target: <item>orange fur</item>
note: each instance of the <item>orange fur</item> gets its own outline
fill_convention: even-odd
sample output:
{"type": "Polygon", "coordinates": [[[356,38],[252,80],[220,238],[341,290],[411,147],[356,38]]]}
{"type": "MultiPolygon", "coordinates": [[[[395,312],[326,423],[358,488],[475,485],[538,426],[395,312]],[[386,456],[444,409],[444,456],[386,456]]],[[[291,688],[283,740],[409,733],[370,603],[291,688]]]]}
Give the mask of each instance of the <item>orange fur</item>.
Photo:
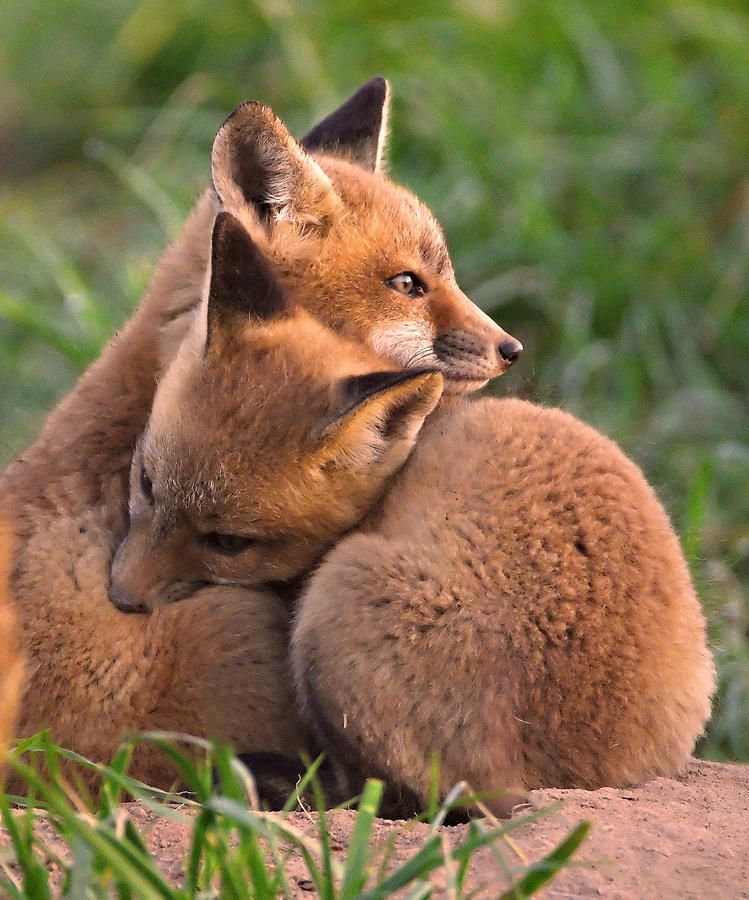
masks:
{"type": "Polygon", "coordinates": [[[13,610],[10,589],[13,537],[9,519],[0,519],[0,772],[4,773],[2,758],[15,732],[20,697],[23,685],[23,663],[17,647],[16,628],[16,620],[13,610]]]}
{"type": "Polygon", "coordinates": [[[432,755],[441,756],[441,793],[463,778],[477,791],[509,792],[493,802],[495,810],[504,814],[524,790],[547,786],[592,788],[633,784],[660,775],[673,775],[683,767],[709,715],[714,682],[713,660],[706,646],[705,623],[681,550],[664,510],[637,467],[612,442],[564,412],[514,400],[486,399],[455,405],[430,419],[415,451],[378,510],[326,557],[302,598],[293,635],[293,665],[307,717],[325,746],[354,779],[380,773],[415,808],[427,801],[432,755]]]}

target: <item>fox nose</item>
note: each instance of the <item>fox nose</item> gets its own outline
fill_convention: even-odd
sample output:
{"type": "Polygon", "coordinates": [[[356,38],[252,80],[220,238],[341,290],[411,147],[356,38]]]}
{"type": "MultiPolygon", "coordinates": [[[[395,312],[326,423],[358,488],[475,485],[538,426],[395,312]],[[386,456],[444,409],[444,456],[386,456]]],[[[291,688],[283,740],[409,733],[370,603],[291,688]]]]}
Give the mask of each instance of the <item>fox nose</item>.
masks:
{"type": "Polygon", "coordinates": [[[113,605],[122,612],[131,613],[144,613],[148,611],[146,605],[131,591],[123,585],[114,582],[110,584],[109,593],[109,598],[113,605]]]}
{"type": "Polygon", "coordinates": [[[523,350],[523,346],[521,342],[512,337],[508,336],[497,345],[497,351],[502,360],[511,366],[519,357],[523,350]]]}

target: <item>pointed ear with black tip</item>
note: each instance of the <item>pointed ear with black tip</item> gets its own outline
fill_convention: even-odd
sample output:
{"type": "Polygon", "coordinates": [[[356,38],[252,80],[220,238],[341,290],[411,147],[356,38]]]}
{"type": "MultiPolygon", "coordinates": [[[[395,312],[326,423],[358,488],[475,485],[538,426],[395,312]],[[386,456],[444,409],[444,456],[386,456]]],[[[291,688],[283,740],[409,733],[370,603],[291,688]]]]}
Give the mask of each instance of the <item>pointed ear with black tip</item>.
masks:
{"type": "Polygon", "coordinates": [[[375,76],[359,88],[348,100],[309,131],[301,141],[302,147],[311,152],[321,152],[342,156],[370,172],[380,172],[384,165],[384,152],[388,131],[390,100],[389,84],[384,77],[375,76]]]}
{"type": "Polygon", "coordinates": [[[393,372],[378,372],[349,378],[339,387],[340,408],[322,430],[319,445],[321,461],[326,468],[362,470],[377,466],[385,477],[397,470],[410,454],[423,423],[439,401],[443,388],[443,377],[438,371],[430,369],[415,369],[393,372]]]}
{"type": "Polygon", "coordinates": [[[289,315],[293,308],[281,288],[269,262],[253,241],[241,223],[229,213],[221,212],[217,215],[212,234],[210,280],[207,305],[206,351],[214,348],[220,336],[234,334],[240,323],[254,320],[262,323],[289,315]]]}
{"type": "Polygon", "coordinates": [[[269,107],[254,101],[249,101],[239,106],[226,120],[215,138],[212,154],[212,182],[224,209],[236,213],[245,208],[250,208],[262,224],[270,225],[278,221],[292,221],[306,228],[326,230],[339,208],[340,202],[327,176],[292,136],[269,107]]]}

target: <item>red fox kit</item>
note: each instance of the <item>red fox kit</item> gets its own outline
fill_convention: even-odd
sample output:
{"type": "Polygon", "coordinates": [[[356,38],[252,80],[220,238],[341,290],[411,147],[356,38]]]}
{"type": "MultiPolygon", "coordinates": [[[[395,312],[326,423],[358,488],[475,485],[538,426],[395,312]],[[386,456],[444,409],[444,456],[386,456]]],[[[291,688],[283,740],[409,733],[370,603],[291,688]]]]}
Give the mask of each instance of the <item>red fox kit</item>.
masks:
{"type": "Polygon", "coordinates": [[[205,316],[197,320],[160,382],[150,418],[133,457],[130,500],[130,528],[113,561],[110,597],[122,611],[143,611],[184,598],[205,584],[239,584],[249,588],[287,582],[308,571],[327,548],[374,504],[390,476],[402,466],[425,419],[441,396],[443,378],[433,370],[381,370],[382,362],[359,345],[339,337],[289,301],[241,224],[228,213],[219,213],[214,230],[212,271],[205,316]]]}
{"type": "MultiPolygon", "coordinates": [[[[210,191],[201,201],[175,244],[166,251],[137,312],[49,417],[37,441],[0,475],[0,490],[15,504],[17,545],[12,588],[20,644],[27,661],[26,687],[20,707],[18,733],[24,736],[48,726],[57,741],[96,760],[106,762],[125,733],[145,728],[163,728],[225,738],[241,750],[274,751],[293,756],[306,739],[295,714],[287,670],[288,609],[276,595],[233,585],[220,586],[212,575],[194,598],[147,616],[124,616],[108,600],[111,560],[127,529],[130,468],[134,449],[149,417],[158,377],[192,320],[205,287],[215,195],[210,191]]],[[[245,104],[223,130],[214,155],[214,179],[235,200],[299,305],[314,311],[320,297],[329,298],[332,324],[364,344],[375,326],[369,312],[380,297],[384,323],[403,322],[408,313],[426,323],[433,304],[448,323],[450,309],[464,306],[464,326],[476,338],[486,328],[483,353],[466,354],[467,363],[437,361],[458,386],[476,384],[507,366],[518,349],[514,344],[488,356],[509,338],[468,302],[454,283],[439,230],[418,201],[369,169],[381,156],[384,82],[376,82],[309,134],[310,149],[332,151],[315,162],[265,106],[245,104]],[[427,280],[425,286],[397,277],[407,271],[427,280]],[[479,324],[468,328],[472,314],[479,324]]],[[[172,772],[161,760],[143,753],[133,773],[156,786],[169,784],[172,772]]]]}
{"type": "Polygon", "coordinates": [[[381,774],[389,783],[396,812],[411,813],[427,802],[433,754],[440,755],[442,792],[464,778],[476,791],[507,792],[492,803],[504,815],[524,790],[546,786],[590,788],[629,785],[682,769],[708,718],[715,668],[706,644],[705,623],[680,547],[664,511],[639,469],[609,440],[566,413],[517,400],[484,399],[435,414],[422,431],[418,445],[377,511],[325,558],[302,597],[293,634],[293,663],[303,708],[324,749],[338,762],[348,779],[344,794],[356,793],[360,777],[381,774]]]}
{"type": "Polygon", "coordinates": [[[390,478],[388,491],[366,521],[328,553],[299,601],[293,636],[293,667],[309,726],[349,778],[347,795],[358,790],[357,777],[380,774],[391,785],[390,811],[415,812],[427,801],[433,754],[440,754],[443,792],[463,778],[481,792],[506,792],[491,802],[500,814],[528,789],[542,786],[617,787],[681,769],[708,717],[714,676],[703,619],[681,552],[665,513],[637,467],[610,441],[564,412],[513,400],[458,401],[423,423],[441,395],[441,374],[428,371],[372,372],[376,362],[284,300],[237,220],[224,213],[217,220],[213,271],[231,276],[210,289],[205,320],[196,322],[159,386],[153,413],[132,463],[132,526],[113,566],[112,597],[124,609],[148,608],[192,594],[204,581],[253,587],[292,578],[311,566],[320,553],[374,505],[390,478]],[[412,457],[402,466],[422,429],[412,457]]]}
{"type": "Polygon", "coordinates": [[[238,217],[264,252],[276,263],[281,279],[302,306],[334,330],[363,344],[401,367],[428,365],[444,373],[448,393],[472,392],[508,369],[521,353],[523,346],[478,309],[458,287],[442,231],[430,211],[412,195],[383,176],[382,165],[390,93],[384,79],[374,78],[298,144],[270,109],[253,101],[242,105],[228,118],[217,135],[212,154],[213,189],[202,198],[183,237],[186,251],[159,287],[165,312],[175,323],[165,334],[164,355],[169,359],[184,334],[205,280],[211,226],[218,207],[238,217]]]}

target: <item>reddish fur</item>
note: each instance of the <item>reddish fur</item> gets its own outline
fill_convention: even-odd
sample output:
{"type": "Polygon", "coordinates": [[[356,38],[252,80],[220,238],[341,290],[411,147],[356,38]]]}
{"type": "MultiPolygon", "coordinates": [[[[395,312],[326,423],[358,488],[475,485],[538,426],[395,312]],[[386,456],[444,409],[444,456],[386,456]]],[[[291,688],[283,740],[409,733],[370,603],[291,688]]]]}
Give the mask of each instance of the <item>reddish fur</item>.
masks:
{"type": "MultiPolygon", "coordinates": [[[[485,399],[436,414],[422,433],[419,444],[379,509],[357,533],[341,541],[320,566],[301,602],[293,637],[293,662],[303,701],[327,721],[326,745],[335,753],[338,742],[363,772],[379,772],[426,803],[432,754],[440,753],[442,792],[463,778],[477,791],[521,791],[545,786],[590,788],[630,785],[658,775],[673,775],[683,767],[708,717],[714,684],[713,660],[706,646],[705,623],[680,547],[664,511],[637,467],[610,441],[566,413],[515,400],[485,399]]],[[[494,808],[505,813],[511,803],[498,799],[494,808]]]]}
{"type": "Polygon", "coordinates": [[[23,685],[23,663],[17,647],[16,634],[16,622],[11,599],[10,588],[13,537],[9,519],[0,519],[0,773],[4,773],[3,756],[8,745],[15,732],[19,701],[23,685]]]}

